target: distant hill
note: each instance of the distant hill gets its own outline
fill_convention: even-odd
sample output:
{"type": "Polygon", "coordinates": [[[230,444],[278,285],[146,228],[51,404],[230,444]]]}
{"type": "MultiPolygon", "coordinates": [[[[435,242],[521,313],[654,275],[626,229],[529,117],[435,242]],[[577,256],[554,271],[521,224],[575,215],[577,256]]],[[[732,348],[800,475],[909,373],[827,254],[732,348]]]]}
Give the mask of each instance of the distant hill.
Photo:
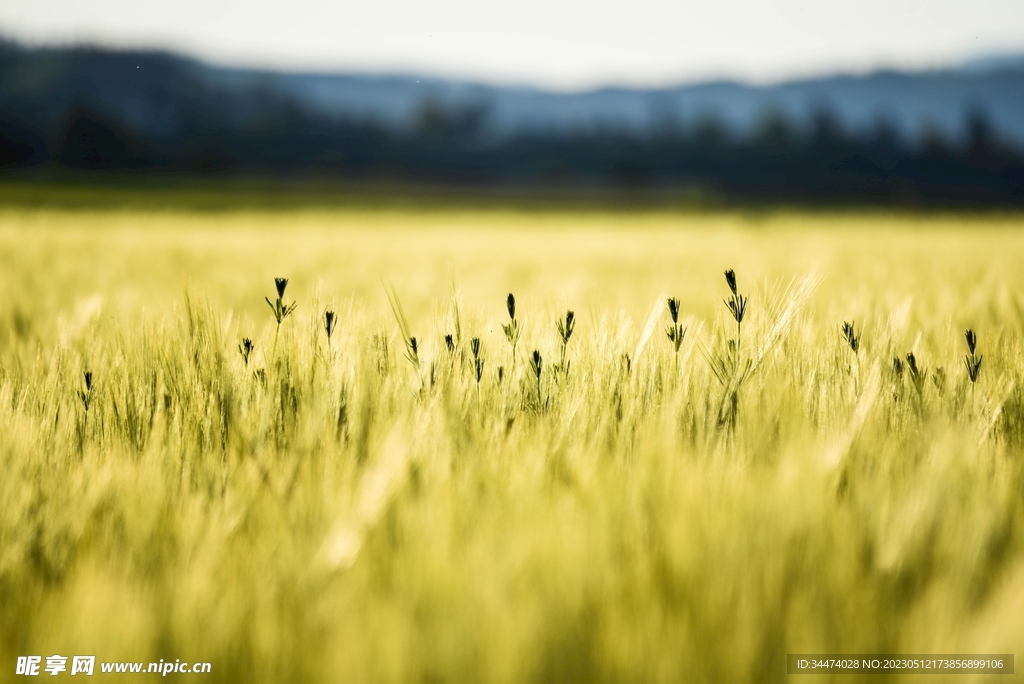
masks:
{"type": "Polygon", "coordinates": [[[962,69],[914,73],[880,72],[864,76],[840,76],[796,81],[761,87],[723,81],[661,89],[607,88],[579,93],[557,93],[527,88],[501,88],[475,84],[406,77],[278,75],[279,89],[326,113],[367,114],[404,126],[414,125],[425,102],[482,109],[487,130],[502,136],[524,131],[559,131],[625,128],[638,133],[667,126],[693,126],[708,118],[718,119],[737,135],[750,135],[769,117],[779,114],[807,128],[818,111],[827,110],[852,131],[866,131],[881,124],[892,126],[901,136],[915,140],[934,130],[951,137],[962,133],[969,111],[984,110],[996,132],[1018,143],[1024,143],[1024,58],[992,62],[988,68],[975,62],[962,69]]]}
{"type": "Polygon", "coordinates": [[[578,93],[560,93],[525,87],[504,87],[410,75],[322,74],[257,71],[210,66],[183,57],[157,52],[120,52],[86,48],[24,50],[10,43],[0,46],[0,109],[45,131],[52,130],[72,106],[83,106],[110,113],[137,129],[158,135],[170,135],[195,117],[254,127],[270,125],[290,106],[331,118],[361,119],[408,131],[429,122],[432,108],[459,112],[488,135],[507,136],[522,133],[557,133],[618,129],[641,133],[671,126],[691,127],[713,117],[734,135],[750,135],[773,116],[783,115],[797,126],[809,127],[816,113],[827,111],[851,131],[867,131],[883,124],[910,141],[936,131],[950,138],[962,134],[969,111],[984,110],[995,134],[1024,145],[1024,56],[977,60],[955,69],[909,73],[889,71],[860,76],[838,76],[794,81],[771,86],[754,86],[722,81],[660,89],[606,88],[578,93]]]}
{"type": "Polygon", "coordinates": [[[315,74],[222,68],[168,53],[119,51],[84,47],[31,49],[0,42],[0,168],[47,164],[89,170],[241,171],[265,173],[313,172],[372,178],[494,184],[617,185],[630,188],[693,186],[728,195],[787,198],[865,198],[869,201],[913,199],[1024,203],[1024,57],[975,60],[954,69],[910,73],[890,72],[799,80],[766,87],[723,81],[659,89],[604,88],[575,94],[441,79],[423,75],[315,74]]]}

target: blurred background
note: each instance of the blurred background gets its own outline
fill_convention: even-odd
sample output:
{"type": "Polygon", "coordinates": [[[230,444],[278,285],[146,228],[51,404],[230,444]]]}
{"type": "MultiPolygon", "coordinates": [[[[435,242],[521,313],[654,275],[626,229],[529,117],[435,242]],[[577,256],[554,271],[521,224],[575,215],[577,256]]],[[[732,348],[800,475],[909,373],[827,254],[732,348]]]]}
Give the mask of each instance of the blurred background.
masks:
{"type": "Polygon", "coordinates": [[[628,5],[565,0],[561,2],[475,3],[466,1],[349,3],[304,0],[282,3],[221,0],[140,3],[127,0],[38,0],[0,5],[0,177],[7,184],[253,182],[314,186],[328,193],[343,189],[570,197],[699,203],[739,202],[1002,206],[1024,205],[1024,4],[1016,0],[872,0],[856,3],[738,0],[704,3],[639,0],[628,5]]]}

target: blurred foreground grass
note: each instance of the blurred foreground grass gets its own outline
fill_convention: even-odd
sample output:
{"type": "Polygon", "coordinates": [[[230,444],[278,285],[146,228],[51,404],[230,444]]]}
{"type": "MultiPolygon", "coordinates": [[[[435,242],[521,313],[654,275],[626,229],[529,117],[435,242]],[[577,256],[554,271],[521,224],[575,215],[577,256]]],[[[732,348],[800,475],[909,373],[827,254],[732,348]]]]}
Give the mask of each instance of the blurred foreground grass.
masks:
{"type": "Polygon", "coordinates": [[[208,660],[213,681],[483,682],[782,681],[787,653],[1006,653],[1024,643],[1024,219],[997,217],[832,214],[679,214],[348,211],[222,212],[7,209],[0,211],[0,678],[13,678],[16,655],[95,654],[100,661],[208,660]],[[734,325],[725,308],[725,268],[734,268],[749,302],[737,358],[734,325]],[[277,276],[290,278],[285,299],[299,305],[279,331],[265,302],[277,276]],[[665,334],[667,296],[679,297],[687,332],[677,359],[665,334]],[[413,364],[381,285],[393,284],[419,347],[413,364]],[[570,308],[577,317],[565,374],[552,370],[562,350],[554,322],[570,308]],[[976,386],[968,381],[962,360],[967,327],[977,332],[984,363],[976,386]],[[515,361],[502,330],[511,290],[523,330],[515,361]],[[854,321],[862,343],[856,355],[839,336],[842,321],[854,321]],[[477,386],[468,341],[482,339],[483,375],[477,386]],[[340,318],[330,345],[321,326],[328,307],[340,318]],[[527,360],[534,349],[544,358],[539,385],[527,360]],[[247,366],[236,348],[244,336],[256,344],[247,366]],[[912,351],[920,374],[893,368],[912,351]]]}

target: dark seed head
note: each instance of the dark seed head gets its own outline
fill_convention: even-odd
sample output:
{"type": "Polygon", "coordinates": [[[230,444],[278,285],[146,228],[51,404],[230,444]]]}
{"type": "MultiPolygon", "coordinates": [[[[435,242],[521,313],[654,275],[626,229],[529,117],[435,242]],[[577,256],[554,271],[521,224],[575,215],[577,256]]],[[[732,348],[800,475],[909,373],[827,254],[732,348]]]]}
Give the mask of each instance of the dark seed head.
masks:
{"type": "Polygon", "coordinates": [[[250,338],[243,338],[241,344],[239,344],[238,349],[244,361],[245,365],[247,365],[250,357],[254,349],[254,344],[250,338]]]}
{"type": "Polygon", "coordinates": [[[446,347],[449,353],[454,353],[454,344],[453,335],[449,334],[445,334],[445,341],[446,347]]]}
{"type": "Polygon", "coordinates": [[[733,269],[729,269],[725,271],[725,277],[728,285],[731,291],[734,295],[737,294],[737,285],[735,273],[733,269]]]}
{"type": "Polygon", "coordinates": [[[669,298],[667,302],[668,308],[672,322],[677,324],[678,320],[678,316],[680,308],[680,301],[676,298],[669,298]]]}
{"type": "Polygon", "coordinates": [[[471,341],[471,349],[473,357],[476,358],[479,356],[480,344],[480,339],[475,337],[471,341]]]}
{"type": "Polygon", "coordinates": [[[976,345],[976,336],[972,329],[967,329],[965,333],[966,342],[968,346],[969,351],[972,355],[975,353],[976,345]]]}
{"type": "Polygon", "coordinates": [[[510,292],[507,297],[507,307],[510,319],[515,319],[515,309],[516,307],[514,295],[510,292]]]}
{"type": "Polygon", "coordinates": [[[859,351],[859,336],[857,335],[853,324],[849,322],[844,322],[842,328],[842,333],[845,340],[854,352],[859,351]]]}
{"type": "Polygon", "coordinates": [[[409,346],[411,350],[414,355],[418,353],[418,343],[416,337],[410,337],[409,342],[409,346]]]}
{"type": "Polygon", "coordinates": [[[574,328],[574,312],[568,310],[564,323],[560,320],[557,321],[557,328],[564,345],[567,344],[572,335],[574,328]]]}
{"type": "Polygon", "coordinates": [[[906,355],[908,366],[911,374],[915,376],[918,375],[918,369],[915,356],[912,352],[908,352],[906,355]]]}
{"type": "Polygon", "coordinates": [[[84,371],[84,378],[85,386],[87,391],[91,391],[92,387],[92,380],[93,376],[90,371],[84,371]]]}
{"type": "Polygon", "coordinates": [[[324,316],[325,330],[328,337],[330,339],[336,326],[337,320],[335,313],[331,310],[326,310],[324,316]]]}
{"type": "Polygon", "coordinates": [[[746,297],[734,294],[730,299],[725,301],[727,307],[738,324],[742,323],[745,312],[747,301],[746,297]]]}
{"type": "Polygon", "coordinates": [[[289,281],[287,278],[274,278],[277,293],[279,298],[283,298],[287,286],[289,281]]]}

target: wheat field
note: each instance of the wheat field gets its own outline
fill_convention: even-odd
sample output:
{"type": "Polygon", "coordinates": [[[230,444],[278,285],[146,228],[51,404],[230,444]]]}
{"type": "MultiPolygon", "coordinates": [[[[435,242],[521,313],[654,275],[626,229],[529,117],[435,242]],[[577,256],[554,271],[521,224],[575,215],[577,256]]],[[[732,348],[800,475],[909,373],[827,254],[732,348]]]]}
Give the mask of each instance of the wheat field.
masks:
{"type": "Polygon", "coordinates": [[[758,682],[786,680],[786,653],[1012,653],[1024,643],[1024,222],[1020,215],[836,213],[611,213],[475,210],[174,211],[5,209],[0,214],[0,678],[12,680],[17,656],[89,653],[108,661],[202,660],[213,664],[205,682],[758,682]],[[741,324],[727,306],[743,296],[741,324]],[[671,321],[668,298],[678,299],[678,323],[671,321]],[[965,330],[977,335],[973,362],[965,330]],[[735,270],[737,295],[722,275],[735,270]],[[280,296],[274,278],[290,279],[280,296]]]}

